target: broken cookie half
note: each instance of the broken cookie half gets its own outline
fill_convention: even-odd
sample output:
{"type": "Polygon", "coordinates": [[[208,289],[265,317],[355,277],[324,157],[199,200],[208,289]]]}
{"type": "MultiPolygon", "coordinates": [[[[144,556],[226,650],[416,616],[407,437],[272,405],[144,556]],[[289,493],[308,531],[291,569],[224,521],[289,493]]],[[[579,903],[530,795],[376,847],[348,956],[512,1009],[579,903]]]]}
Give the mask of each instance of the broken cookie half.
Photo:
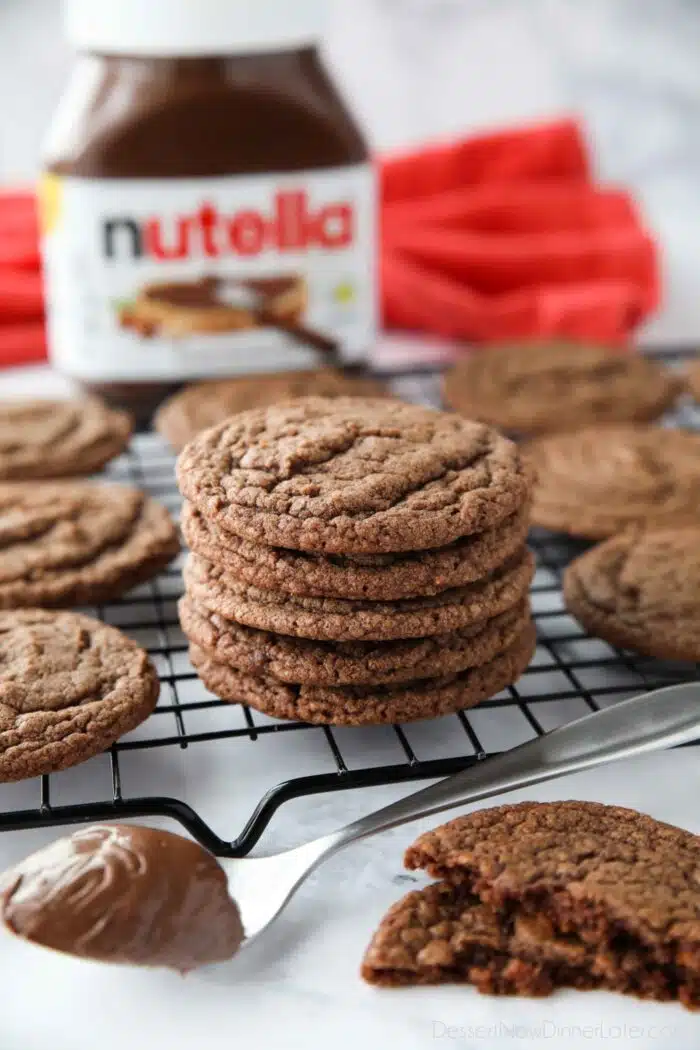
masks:
{"type": "Polygon", "coordinates": [[[423,835],[406,853],[406,866],[425,870],[441,880],[402,899],[385,917],[366,954],[361,973],[370,983],[387,986],[465,982],[491,994],[547,995],[557,988],[605,989],[657,1000],[678,1000],[690,1009],[700,1008],[700,837],[632,810],[584,802],[526,803],[479,811],[423,835]]]}

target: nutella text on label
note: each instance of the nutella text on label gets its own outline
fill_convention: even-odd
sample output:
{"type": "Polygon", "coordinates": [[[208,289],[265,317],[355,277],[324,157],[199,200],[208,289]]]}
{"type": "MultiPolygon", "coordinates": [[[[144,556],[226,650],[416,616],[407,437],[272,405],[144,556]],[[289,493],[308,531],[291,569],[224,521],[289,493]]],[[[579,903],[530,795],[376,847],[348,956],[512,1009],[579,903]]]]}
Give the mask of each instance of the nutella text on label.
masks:
{"type": "Polygon", "coordinates": [[[268,210],[244,209],[222,213],[212,202],[205,202],[192,214],[171,216],[155,215],[142,221],[124,215],[106,218],[103,225],[104,254],[109,259],[118,258],[123,252],[135,259],[146,257],[162,261],[184,260],[195,257],[217,259],[230,255],[244,257],[257,256],[268,251],[281,253],[324,249],[329,251],[347,249],[355,242],[355,204],[349,200],[326,204],[314,210],[305,190],[277,191],[268,210]]]}
{"type": "Polygon", "coordinates": [[[89,381],[190,377],[312,365],[332,351],[348,362],[361,358],[371,345],[376,326],[376,253],[375,178],[369,164],[345,169],[299,175],[166,181],[158,184],[144,180],[95,180],[72,176],[47,175],[42,190],[45,272],[50,289],[49,314],[53,361],[69,375],[89,381]]]}

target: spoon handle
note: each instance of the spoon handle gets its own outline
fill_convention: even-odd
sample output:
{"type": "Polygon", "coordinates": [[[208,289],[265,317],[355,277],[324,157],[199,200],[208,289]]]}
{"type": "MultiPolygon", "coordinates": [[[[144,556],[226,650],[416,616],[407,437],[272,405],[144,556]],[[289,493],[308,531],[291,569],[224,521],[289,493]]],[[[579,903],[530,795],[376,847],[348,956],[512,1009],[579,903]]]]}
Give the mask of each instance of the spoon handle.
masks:
{"type": "Polygon", "coordinates": [[[687,683],[657,690],[628,700],[589,715],[506,752],[478,763],[465,771],[441,781],[355,822],[335,834],[333,848],[337,849],[357,840],[450,808],[475,802],[500,793],[536,784],[619,760],[690,742],[700,737],[700,684],[687,683]]]}

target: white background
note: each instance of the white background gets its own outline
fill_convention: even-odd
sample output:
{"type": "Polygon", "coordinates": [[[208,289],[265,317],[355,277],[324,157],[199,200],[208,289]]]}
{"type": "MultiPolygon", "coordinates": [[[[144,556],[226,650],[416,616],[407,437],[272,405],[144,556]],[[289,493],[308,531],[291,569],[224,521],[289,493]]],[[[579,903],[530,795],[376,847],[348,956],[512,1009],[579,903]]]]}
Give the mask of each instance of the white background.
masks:
{"type": "MultiPolygon", "coordinates": [[[[652,344],[694,342],[700,335],[700,237],[700,4],[691,0],[490,0],[328,0],[332,15],[326,51],[378,148],[389,149],[488,126],[573,111],[583,116],[602,177],[634,186],[662,246],[667,295],[662,317],[645,333],[652,344]]],[[[0,0],[0,179],[15,180],[30,177],[36,169],[39,144],[70,61],[60,36],[58,0],[0,0]]]]}

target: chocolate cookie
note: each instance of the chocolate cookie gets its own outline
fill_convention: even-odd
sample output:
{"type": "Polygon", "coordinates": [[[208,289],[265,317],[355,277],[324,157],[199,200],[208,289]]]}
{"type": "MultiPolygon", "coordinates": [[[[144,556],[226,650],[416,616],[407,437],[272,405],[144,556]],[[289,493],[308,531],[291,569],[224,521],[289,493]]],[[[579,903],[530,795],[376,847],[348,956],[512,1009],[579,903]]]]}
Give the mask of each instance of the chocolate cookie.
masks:
{"type": "Polygon", "coordinates": [[[633,531],[611,539],[587,552],[570,565],[564,577],[564,591],[567,607],[589,632],[614,644],[660,658],[700,661],[700,527],[643,532],[633,531]]]}
{"type": "Polygon", "coordinates": [[[471,418],[478,419],[509,431],[532,435],[570,431],[592,423],[645,422],[659,418],[677,399],[682,387],[680,380],[669,370],[640,354],[616,352],[606,347],[553,342],[499,346],[473,353],[459,361],[447,374],[444,381],[444,398],[451,408],[471,418]]]}
{"type": "Polygon", "coordinates": [[[389,396],[380,380],[349,375],[331,368],[317,370],[262,374],[230,379],[217,379],[190,385],[164,403],[156,414],[154,422],[155,428],[178,452],[201,431],[225,421],[231,416],[252,408],[262,407],[310,395],[332,398],[342,396],[376,397],[389,396]]]}
{"type": "Polygon", "coordinates": [[[530,624],[509,648],[489,663],[453,675],[396,685],[330,687],[286,684],[268,676],[250,676],[212,660],[196,646],[190,646],[190,658],[207,689],[225,701],[245,704],[273,717],[316,724],[343,725],[351,726],[389,724],[434,718],[469,708],[495,695],[518,679],[531,661],[536,645],[534,625],[530,624]]]}
{"type": "Polygon", "coordinates": [[[125,486],[66,481],[39,485],[17,483],[0,485],[0,608],[35,606],[47,607],[96,604],[119,596],[138,584],[152,578],[172,560],[179,550],[177,531],[166,510],[137,490],[125,486]]]}
{"type": "Polygon", "coordinates": [[[388,601],[419,596],[429,596],[482,579],[517,553],[526,541],[529,525],[529,507],[525,507],[495,527],[482,533],[465,537],[448,546],[434,550],[393,554],[330,556],[257,545],[223,530],[213,528],[190,503],[185,502],[181,522],[184,538],[192,550],[216,564],[225,564],[229,572],[240,580],[266,589],[298,595],[388,601]]]}
{"type": "Polygon", "coordinates": [[[369,983],[386,987],[450,983],[472,984],[482,993],[507,995],[546,996],[560,986],[587,989],[606,986],[590,972],[592,953],[583,942],[549,940],[523,935],[523,920],[514,924],[462,887],[440,882],[410,893],[389,910],[370,944],[362,965],[361,974],[369,983]]]}
{"type": "Polygon", "coordinates": [[[66,769],[108,749],[117,739],[143,722],[153,712],[159,693],[158,677],[145,652],[116,629],[79,614],[32,609],[0,614],[0,782],[16,781],[66,769]]]}
{"type": "Polygon", "coordinates": [[[629,985],[659,997],[678,998],[688,1006],[700,1006],[700,837],[629,809],[586,802],[508,804],[469,814],[420,837],[405,855],[408,869],[424,868],[435,877],[463,885],[465,889],[512,918],[525,917],[546,924],[548,938],[576,937],[595,951],[590,971],[614,981],[622,970],[629,985]],[[659,980],[665,981],[665,995],[658,991],[659,980]]]}
{"type": "Polygon", "coordinates": [[[525,449],[525,455],[538,475],[532,514],[534,524],[586,538],[604,538],[624,530],[627,526],[641,524],[654,528],[697,523],[700,504],[700,435],[682,431],[635,425],[612,425],[607,427],[589,428],[570,434],[555,435],[532,443],[525,449]]]}
{"type": "MultiPolygon", "coordinates": [[[[663,1001],[676,998],[676,990],[663,966],[651,965],[643,971],[626,972],[624,955],[618,967],[608,958],[603,973],[597,961],[596,947],[573,934],[556,937],[548,920],[540,915],[510,917],[507,911],[501,912],[481,902],[463,886],[440,882],[409,894],[389,911],[374,937],[363,962],[362,975],[369,983],[386,987],[447,983],[472,984],[483,994],[545,996],[564,986],[580,990],[603,989],[663,1001]]],[[[687,997],[686,1006],[700,1005],[695,988],[687,997]]]]}
{"type": "Polygon", "coordinates": [[[389,642],[334,642],[312,641],[252,629],[223,618],[185,597],[179,604],[180,621],[185,635],[215,662],[231,666],[246,674],[271,677],[291,684],[344,685],[396,683],[454,673],[489,662],[513,643],[526,627],[530,616],[529,603],[525,601],[485,623],[479,623],[453,633],[427,638],[389,642]]]}
{"type": "Polygon", "coordinates": [[[181,490],[207,520],[254,543],[345,555],[423,550],[448,545],[463,536],[491,529],[520,509],[529,498],[530,478],[515,445],[484,425],[467,422],[457,416],[387,400],[309,398],[283,405],[247,412],[195,438],[180,456],[177,472],[181,490]]]}
{"type": "Polygon", "coordinates": [[[98,471],[127,447],[132,431],[132,419],[125,413],[111,409],[95,397],[71,401],[5,401],[0,407],[0,480],[22,480],[67,477],[89,474],[98,471]]]}
{"type": "Polygon", "coordinates": [[[523,551],[483,580],[433,597],[408,599],[392,602],[377,602],[292,596],[256,588],[238,580],[199,556],[190,554],[183,572],[188,595],[199,605],[223,617],[259,630],[317,640],[347,641],[386,640],[430,637],[484,622],[520,603],[527,593],[534,574],[534,559],[528,551],[523,551]]]}

